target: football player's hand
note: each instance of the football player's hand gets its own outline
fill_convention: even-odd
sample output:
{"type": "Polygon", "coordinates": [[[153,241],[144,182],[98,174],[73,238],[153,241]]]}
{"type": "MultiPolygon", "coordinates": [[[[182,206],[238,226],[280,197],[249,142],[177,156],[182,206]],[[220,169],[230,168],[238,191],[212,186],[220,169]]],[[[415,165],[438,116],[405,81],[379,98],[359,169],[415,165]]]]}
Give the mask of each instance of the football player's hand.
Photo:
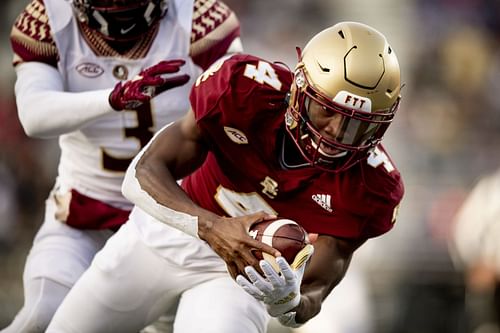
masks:
{"type": "Polygon", "coordinates": [[[253,267],[249,266],[244,269],[248,279],[241,275],[237,276],[236,281],[244,290],[255,298],[265,303],[269,314],[274,317],[278,317],[288,312],[298,306],[300,302],[300,288],[307,261],[310,259],[314,251],[314,247],[309,244],[297,254],[294,261],[290,266],[284,257],[275,258],[282,274],[277,273],[272,267],[270,263],[265,260],[260,260],[260,266],[265,276],[263,276],[253,267]]]}
{"type": "Polygon", "coordinates": [[[253,214],[239,217],[229,218],[220,218],[216,220],[206,221],[199,221],[198,234],[201,239],[205,240],[216,253],[225,261],[227,269],[231,276],[234,280],[238,274],[242,274],[247,266],[253,266],[258,267],[259,261],[255,256],[253,252],[265,252],[275,256],[279,256],[280,252],[268,245],[252,238],[249,234],[250,227],[255,223],[276,218],[276,216],[267,214],[263,212],[253,214]]]}
{"type": "Polygon", "coordinates": [[[145,103],[149,102],[152,98],[166,90],[185,84],[189,79],[189,75],[185,74],[179,75],[172,75],[167,77],[163,77],[164,74],[172,74],[178,72],[181,66],[186,62],[182,60],[172,60],[168,61],[163,61],[142,71],[133,79],[122,82],[118,82],[109,96],[109,103],[114,110],[119,111],[126,109],[136,109],[145,103]]]}

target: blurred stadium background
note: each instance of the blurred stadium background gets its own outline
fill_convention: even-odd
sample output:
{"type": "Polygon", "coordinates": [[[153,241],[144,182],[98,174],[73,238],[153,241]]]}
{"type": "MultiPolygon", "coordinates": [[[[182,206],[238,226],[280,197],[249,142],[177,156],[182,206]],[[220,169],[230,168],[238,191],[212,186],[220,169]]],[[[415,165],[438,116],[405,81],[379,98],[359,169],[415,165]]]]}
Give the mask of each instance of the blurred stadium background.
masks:
{"type": "MultiPolygon", "coordinates": [[[[357,274],[339,287],[338,302],[348,304],[356,291],[364,290],[366,298],[363,304],[353,306],[359,309],[338,317],[360,323],[366,320],[366,328],[353,329],[347,332],[398,333],[466,333],[467,328],[465,315],[463,273],[453,263],[453,256],[448,247],[453,216],[466,195],[479,177],[500,167],[500,2],[496,0],[354,0],[347,1],[319,0],[260,0],[246,1],[226,0],[242,21],[242,37],[246,51],[271,60],[281,60],[293,68],[296,60],[295,46],[301,46],[318,31],[338,21],[360,21],[372,25],[387,36],[399,57],[404,84],[402,106],[384,141],[405,178],[406,193],[395,228],[389,233],[366,244],[355,257],[353,271],[357,274]],[[354,287],[349,290],[348,282],[355,280],[354,287]]],[[[6,326],[22,304],[22,268],[33,237],[42,220],[44,200],[52,185],[57,164],[58,150],[56,140],[35,140],[25,137],[17,117],[13,89],[15,78],[11,63],[9,36],[12,23],[28,1],[3,0],[0,4],[0,293],[0,327],[6,326]]],[[[321,328],[317,332],[332,332],[321,328]]]]}

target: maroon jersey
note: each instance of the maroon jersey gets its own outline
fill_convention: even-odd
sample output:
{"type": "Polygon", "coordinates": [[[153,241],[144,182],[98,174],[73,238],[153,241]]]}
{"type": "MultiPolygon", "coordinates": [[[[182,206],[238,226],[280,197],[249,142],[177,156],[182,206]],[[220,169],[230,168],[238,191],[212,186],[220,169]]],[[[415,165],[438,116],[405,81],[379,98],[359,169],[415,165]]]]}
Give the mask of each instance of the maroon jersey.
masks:
{"type": "Polygon", "coordinates": [[[365,238],[374,237],[390,230],[394,224],[397,208],[403,196],[403,185],[400,174],[381,145],[368,158],[341,173],[326,172],[310,167],[286,170],[280,167],[279,156],[281,152],[284,127],[284,114],[286,110],[286,96],[292,81],[292,73],[281,65],[273,64],[249,55],[235,55],[221,63],[217,63],[200,77],[192,90],[190,98],[200,131],[211,149],[203,165],[183,181],[183,187],[195,202],[205,208],[223,215],[238,216],[263,210],[298,222],[309,232],[348,238],[365,238]]]}

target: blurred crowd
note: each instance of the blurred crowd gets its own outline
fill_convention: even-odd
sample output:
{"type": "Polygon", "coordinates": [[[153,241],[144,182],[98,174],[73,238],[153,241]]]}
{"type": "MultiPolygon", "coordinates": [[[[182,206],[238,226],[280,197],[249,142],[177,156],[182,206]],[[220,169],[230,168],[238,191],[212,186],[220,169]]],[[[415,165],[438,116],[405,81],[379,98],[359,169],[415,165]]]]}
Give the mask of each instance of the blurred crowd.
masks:
{"type": "MultiPolygon", "coordinates": [[[[362,21],[375,27],[386,35],[399,56],[404,83],[402,105],[393,126],[389,129],[385,141],[405,179],[406,194],[394,230],[368,243],[354,258],[354,276],[341,283],[338,294],[334,291],[332,297],[347,298],[362,287],[364,305],[353,305],[370,313],[361,317],[369,321],[369,325],[348,332],[371,333],[479,333],[470,319],[463,265],[453,250],[454,221],[458,211],[469,193],[482,176],[492,173],[500,167],[500,20],[500,2],[493,0],[355,0],[349,1],[305,0],[245,1],[227,0],[242,22],[242,39],[246,51],[271,60],[280,60],[292,67],[296,62],[295,46],[300,46],[316,32],[338,21],[362,21]]],[[[32,140],[25,136],[17,117],[14,96],[14,72],[11,66],[10,29],[17,15],[28,2],[8,0],[0,3],[0,109],[0,268],[0,327],[5,326],[20,307],[22,300],[22,267],[34,233],[42,220],[43,201],[52,185],[58,153],[55,140],[32,140]]],[[[493,324],[485,333],[500,332],[493,324]]],[[[353,313],[339,318],[352,319],[353,313]]]]}

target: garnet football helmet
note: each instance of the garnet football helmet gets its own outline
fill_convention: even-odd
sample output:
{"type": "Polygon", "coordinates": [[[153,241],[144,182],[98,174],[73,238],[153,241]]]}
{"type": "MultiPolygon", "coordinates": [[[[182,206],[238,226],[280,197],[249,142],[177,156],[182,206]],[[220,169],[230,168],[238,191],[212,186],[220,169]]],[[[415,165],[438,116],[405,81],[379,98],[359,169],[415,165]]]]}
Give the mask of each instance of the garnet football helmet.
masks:
{"type": "Polygon", "coordinates": [[[311,39],[302,52],[297,48],[299,61],[295,69],[294,81],[292,85],[289,103],[285,118],[287,131],[292,137],[304,158],[312,165],[328,171],[336,172],[347,169],[367,156],[369,151],[379,143],[398,109],[400,98],[400,70],[396,55],[384,36],[376,30],[364,24],[352,22],[342,22],[320,32],[311,39]],[[335,134],[328,134],[313,122],[312,111],[323,113],[324,119],[335,119],[336,127],[335,134]]]}
{"type": "Polygon", "coordinates": [[[105,39],[116,41],[128,41],[138,39],[154,25],[165,13],[167,9],[167,0],[73,0],[73,7],[75,8],[78,19],[92,29],[99,32],[105,39]]]}

